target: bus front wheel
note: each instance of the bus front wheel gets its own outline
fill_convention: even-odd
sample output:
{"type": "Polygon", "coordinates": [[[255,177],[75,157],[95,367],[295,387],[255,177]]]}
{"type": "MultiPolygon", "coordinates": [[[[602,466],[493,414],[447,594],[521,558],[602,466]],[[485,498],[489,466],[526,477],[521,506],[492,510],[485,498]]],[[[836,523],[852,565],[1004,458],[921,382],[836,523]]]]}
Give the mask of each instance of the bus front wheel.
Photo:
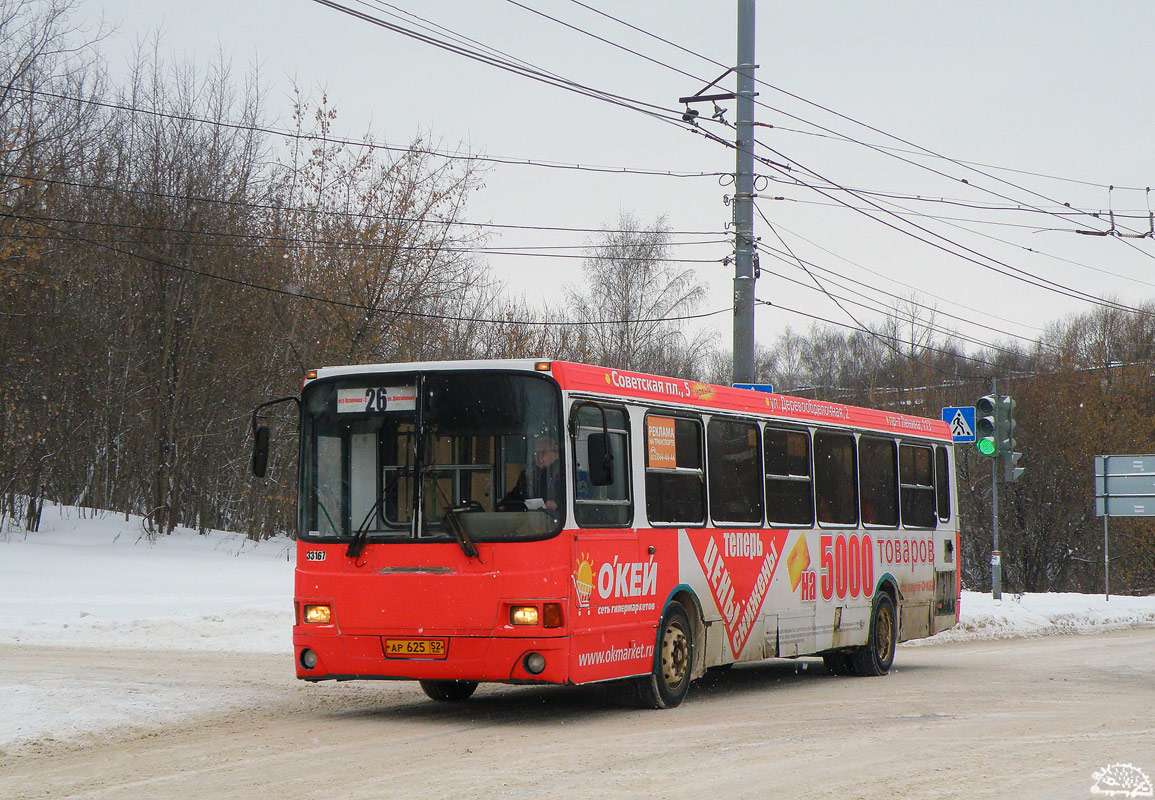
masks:
{"type": "Polygon", "coordinates": [[[897,641],[897,616],[894,602],[888,594],[879,592],[872,608],[869,636],[866,645],[856,650],[849,659],[855,673],[861,676],[881,676],[887,674],[894,660],[897,641]]]}
{"type": "Polygon", "coordinates": [[[421,687],[428,697],[439,702],[459,702],[467,699],[474,693],[479,683],[475,681],[447,680],[419,680],[421,687]]]}
{"type": "Polygon", "coordinates": [[[639,702],[642,707],[664,709],[678,706],[686,696],[691,679],[693,648],[693,633],[686,610],[679,602],[671,602],[667,607],[660,624],[652,673],[637,679],[639,702]]]}

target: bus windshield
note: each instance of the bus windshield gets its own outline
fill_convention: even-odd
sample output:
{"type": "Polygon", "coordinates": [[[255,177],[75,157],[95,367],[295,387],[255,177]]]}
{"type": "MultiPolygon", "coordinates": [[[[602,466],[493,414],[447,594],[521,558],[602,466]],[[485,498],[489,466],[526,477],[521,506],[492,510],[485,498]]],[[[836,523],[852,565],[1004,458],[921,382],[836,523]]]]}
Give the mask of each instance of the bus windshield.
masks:
{"type": "Polygon", "coordinates": [[[436,372],[372,374],[316,382],[305,387],[302,398],[300,537],[306,540],[341,540],[358,535],[370,541],[452,540],[456,524],[470,540],[479,542],[545,538],[558,532],[564,519],[564,479],[560,431],[561,409],[560,391],[550,379],[530,372],[436,372]]]}

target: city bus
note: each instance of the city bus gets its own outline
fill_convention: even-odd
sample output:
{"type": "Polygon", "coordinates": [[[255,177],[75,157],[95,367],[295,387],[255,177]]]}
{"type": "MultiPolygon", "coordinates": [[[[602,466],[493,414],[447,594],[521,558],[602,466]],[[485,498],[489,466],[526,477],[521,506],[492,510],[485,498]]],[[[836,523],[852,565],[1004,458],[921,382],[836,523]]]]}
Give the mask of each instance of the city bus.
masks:
{"type": "MultiPolygon", "coordinates": [[[[817,656],[834,675],[881,676],[890,669],[898,642],[935,634],[958,622],[960,589],[959,534],[952,440],[947,424],[918,416],[575,363],[537,360],[497,360],[328,367],[308,372],[298,399],[300,428],[294,643],[296,675],[306,681],[369,679],[414,680],[437,701],[465,701],[481,682],[568,685],[630,680],[643,707],[674,708],[706,670],[763,659],[817,656]]],[[[269,429],[259,424],[254,410],[254,471],[264,472],[269,429]]]]}

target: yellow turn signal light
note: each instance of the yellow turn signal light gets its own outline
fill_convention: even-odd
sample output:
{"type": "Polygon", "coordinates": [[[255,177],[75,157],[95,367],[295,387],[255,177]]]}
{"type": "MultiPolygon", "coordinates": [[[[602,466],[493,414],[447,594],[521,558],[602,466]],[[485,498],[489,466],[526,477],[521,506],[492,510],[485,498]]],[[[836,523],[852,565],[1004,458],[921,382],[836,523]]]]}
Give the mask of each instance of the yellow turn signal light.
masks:
{"type": "Polygon", "coordinates": [[[305,623],[312,624],[330,624],[332,620],[331,606],[327,605],[305,605],[303,611],[303,619],[305,623]]]}
{"type": "Polygon", "coordinates": [[[543,627],[548,628],[558,628],[563,626],[563,621],[562,605],[559,603],[545,603],[543,607],[543,627]]]}

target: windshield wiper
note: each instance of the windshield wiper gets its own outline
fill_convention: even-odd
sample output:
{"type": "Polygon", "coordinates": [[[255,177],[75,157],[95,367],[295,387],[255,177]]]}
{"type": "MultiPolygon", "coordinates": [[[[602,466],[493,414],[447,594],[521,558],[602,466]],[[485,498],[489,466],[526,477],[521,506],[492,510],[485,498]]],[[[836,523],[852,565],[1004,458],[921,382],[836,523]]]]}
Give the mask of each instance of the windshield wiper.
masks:
{"type": "Polygon", "coordinates": [[[349,558],[355,559],[360,556],[366,544],[371,521],[382,506],[387,497],[396,487],[401,477],[409,473],[407,468],[399,468],[377,497],[373,505],[358,528],[348,546],[345,555],[349,558]]]}
{"type": "Polygon", "coordinates": [[[450,506],[446,508],[445,518],[455,539],[467,558],[476,558],[480,560],[477,548],[458,517],[458,513],[462,511],[471,510],[471,504],[467,503],[459,506],[450,506]]]}
{"type": "MultiPolygon", "coordinates": [[[[446,507],[444,518],[448,524],[450,530],[459,546],[468,558],[480,558],[474,543],[458,517],[458,513],[470,510],[481,510],[480,504],[475,501],[468,501],[457,506],[453,506],[443,488],[433,479],[432,484],[436,489],[446,507]]],[[[430,473],[434,472],[434,464],[425,469],[430,473]]]]}

